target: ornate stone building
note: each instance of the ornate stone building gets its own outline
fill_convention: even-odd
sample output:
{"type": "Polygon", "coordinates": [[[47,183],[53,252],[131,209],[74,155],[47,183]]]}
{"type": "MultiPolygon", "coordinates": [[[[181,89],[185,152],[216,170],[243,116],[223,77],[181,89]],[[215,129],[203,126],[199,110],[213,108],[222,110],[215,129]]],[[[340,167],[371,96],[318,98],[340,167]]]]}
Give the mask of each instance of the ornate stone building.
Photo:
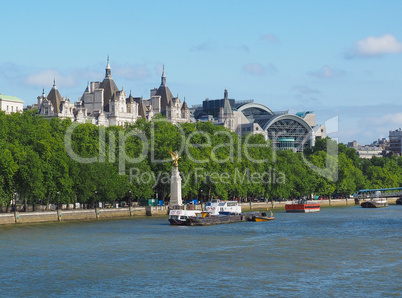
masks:
{"type": "Polygon", "coordinates": [[[166,83],[166,77],[164,67],[161,79],[161,84],[159,88],[152,89],[150,99],[144,99],[140,97],[133,97],[131,93],[128,97],[123,88],[119,90],[112,76],[112,72],[108,58],[103,81],[93,81],[89,83],[80,99],[73,105],[68,98],[64,98],[60,95],[55,82],[47,97],[44,92],[39,96],[37,105],[39,114],[47,118],[55,117],[68,118],[81,123],[88,122],[98,125],[114,125],[121,126],[134,123],[139,118],[150,120],[157,114],[162,114],[170,121],[175,123],[190,122],[190,110],[185,102],[183,104],[179,97],[174,97],[166,83]]]}
{"type": "Polygon", "coordinates": [[[71,103],[69,98],[63,98],[60,94],[57,88],[55,80],[54,81],[53,86],[47,97],[43,89],[42,95],[37,97],[38,102],[37,103],[38,110],[38,114],[42,115],[46,118],[58,117],[64,119],[71,118],[69,119],[74,119],[74,115],[75,107],[73,103],[71,103]]]}

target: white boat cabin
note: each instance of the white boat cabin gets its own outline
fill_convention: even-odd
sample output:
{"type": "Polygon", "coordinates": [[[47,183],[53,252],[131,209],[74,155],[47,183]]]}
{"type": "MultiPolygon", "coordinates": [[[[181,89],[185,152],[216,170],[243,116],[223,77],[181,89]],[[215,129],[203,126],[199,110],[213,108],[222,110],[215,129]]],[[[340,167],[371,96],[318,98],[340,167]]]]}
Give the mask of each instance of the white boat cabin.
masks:
{"type": "Polygon", "coordinates": [[[236,214],[240,214],[242,212],[241,209],[237,201],[221,201],[217,199],[210,201],[205,204],[205,211],[211,213],[211,215],[217,215],[221,212],[227,212],[236,214]]]}

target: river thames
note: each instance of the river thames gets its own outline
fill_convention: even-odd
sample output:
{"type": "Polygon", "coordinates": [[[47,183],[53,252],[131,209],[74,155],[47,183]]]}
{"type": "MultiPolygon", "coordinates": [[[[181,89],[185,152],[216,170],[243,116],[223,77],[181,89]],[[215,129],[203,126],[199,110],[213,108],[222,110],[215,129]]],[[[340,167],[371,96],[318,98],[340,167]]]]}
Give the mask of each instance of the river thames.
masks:
{"type": "Polygon", "coordinates": [[[269,295],[306,297],[323,296],[337,297],[346,295],[356,297],[398,296],[402,294],[401,278],[402,258],[401,246],[402,206],[392,205],[388,208],[364,209],[359,206],[324,208],[317,214],[288,214],[283,211],[274,212],[275,221],[258,223],[248,222],[202,227],[184,227],[170,226],[166,217],[146,217],[112,220],[0,226],[0,249],[1,255],[0,296],[9,297],[96,296],[107,297],[154,296],[160,297],[171,296],[265,296],[269,295]]]}

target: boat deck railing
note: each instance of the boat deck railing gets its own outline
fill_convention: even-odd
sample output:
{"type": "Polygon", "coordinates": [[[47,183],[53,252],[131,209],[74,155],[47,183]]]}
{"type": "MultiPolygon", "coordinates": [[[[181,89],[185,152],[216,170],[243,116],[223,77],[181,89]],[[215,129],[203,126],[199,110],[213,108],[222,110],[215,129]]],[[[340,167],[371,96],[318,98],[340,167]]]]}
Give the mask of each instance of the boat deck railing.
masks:
{"type": "MultiPolygon", "coordinates": [[[[402,191],[398,191],[394,192],[382,192],[380,195],[380,197],[385,197],[383,198],[392,197],[401,197],[402,195],[402,191]]],[[[376,193],[360,193],[362,194],[358,194],[357,197],[359,199],[369,199],[378,197],[376,193]]]]}
{"type": "Polygon", "coordinates": [[[300,199],[302,200],[298,200],[290,201],[290,203],[289,202],[289,201],[285,204],[320,204],[319,203],[318,201],[308,200],[300,199]]]}
{"type": "Polygon", "coordinates": [[[171,210],[172,209],[177,210],[201,210],[201,205],[187,204],[183,205],[176,205],[172,206],[171,210]]]}

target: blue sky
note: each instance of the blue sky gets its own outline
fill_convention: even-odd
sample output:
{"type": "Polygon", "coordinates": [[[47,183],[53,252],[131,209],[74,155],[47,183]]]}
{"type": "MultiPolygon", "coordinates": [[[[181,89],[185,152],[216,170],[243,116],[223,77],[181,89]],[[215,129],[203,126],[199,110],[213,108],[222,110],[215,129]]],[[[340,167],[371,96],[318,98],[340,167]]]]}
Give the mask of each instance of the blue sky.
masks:
{"type": "Polygon", "coordinates": [[[251,99],[264,104],[273,110],[289,110],[293,112],[311,110],[316,113],[317,121],[322,123],[337,115],[339,120],[339,131],[331,135],[343,142],[355,140],[362,144],[387,136],[389,131],[402,127],[402,1],[139,1],[0,1],[2,14],[0,57],[0,93],[20,97],[27,104],[33,104],[44,86],[46,94],[50,91],[54,77],[62,95],[76,101],[85,89],[88,81],[99,81],[103,80],[107,57],[109,54],[113,77],[119,87],[136,96],[149,97],[149,89],[159,86],[162,64],[166,67],[167,83],[173,94],[185,98],[189,105],[199,104],[206,98],[222,98],[224,89],[228,89],[230,97],[238,100],[251,99]]]}

